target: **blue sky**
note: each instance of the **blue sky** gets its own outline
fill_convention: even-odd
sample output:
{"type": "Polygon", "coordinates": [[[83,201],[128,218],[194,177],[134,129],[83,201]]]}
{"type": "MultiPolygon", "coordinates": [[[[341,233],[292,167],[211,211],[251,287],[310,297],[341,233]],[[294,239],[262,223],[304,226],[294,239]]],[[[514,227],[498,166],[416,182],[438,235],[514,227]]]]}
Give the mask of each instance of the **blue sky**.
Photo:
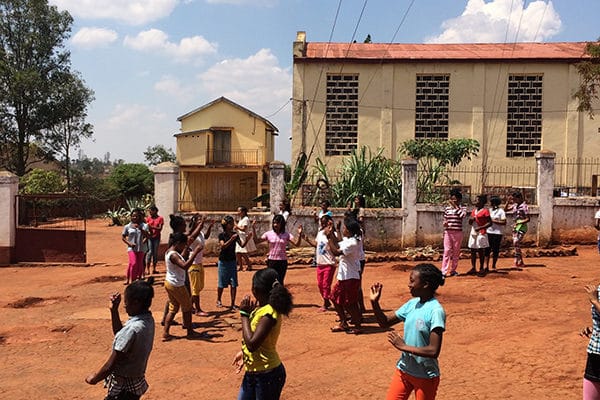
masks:
{"type": "Polygon", "coordinates": [[[82,143],[82,150],[89,157],[102,157],[109,151],[111,159],[123,159],[127,162],[144,162],[143,152],[149,145],[162,144],[175,150],[174,134],[179,131],[178,117],[223,95],[267,118],[280,129],[276,143],[276,158],[289,163],[291,159],[291,142],[292,44],[298,30],[306,31],[308,42],[339,42],[362,41],[370,33],[373,42],[424,43],[543,41],[590,41],[600,37],[597,18],[600,13],[599,0],[310,0],[48,0],[52,4],[69,11],[75,19],[69,44],[73,68],[81,73],[88,86],[95,91],[96,100],[90,105],[88,121],[94,125],[94,140],[82,143]]]}

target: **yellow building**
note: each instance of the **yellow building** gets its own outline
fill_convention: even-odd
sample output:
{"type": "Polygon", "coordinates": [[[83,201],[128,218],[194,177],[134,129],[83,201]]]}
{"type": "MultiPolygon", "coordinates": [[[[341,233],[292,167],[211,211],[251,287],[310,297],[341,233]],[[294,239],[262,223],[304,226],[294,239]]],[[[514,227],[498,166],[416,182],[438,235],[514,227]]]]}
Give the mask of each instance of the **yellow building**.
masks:
{"type": "MultiPolygon", "coordinates": [[[[557,159],[598,157],[600,153],[600,121],[577,111],[578,101],[572,97],[581,81],[575,64],[589,57],[585,53],[586,43],[415,44],[337,43],[307,43],[305,32],[299,32],[293,46],[293,94],[292,159],[303,153],[310,154],[309,165],[319,156],[332,170],[354,149],[367,146],[373,150],[383,148],[385,157],[396,159],[402,157],[397,153],[402,142],[413,139],[473,138],[481,144],[479,156],[466,164],[480,168],[501,167],[534,168],[536,151],[547,150],[555,152],[557,159]]],[[[582,177],[589,187],[592,176],[582,177]]],[[[479,187],[475,182],[462,182],[479,187]]],[[[495,182],[482,182],[491,186],[495,182]]]]}
{"type": "Polygon", "coordinates": [[[268,164],[274,159],[274,138],[279,130],[266,119],[224,97],[221,97],[178,118],[181,125],[181,132],[175,135],[177,162],[180,168],[179,211],[195,211],[199,210],[222,211],[236,210],[241,204],[249,208],[255,205],[252,199],[268,191],[269,187],[268,174],[268,164]]]}

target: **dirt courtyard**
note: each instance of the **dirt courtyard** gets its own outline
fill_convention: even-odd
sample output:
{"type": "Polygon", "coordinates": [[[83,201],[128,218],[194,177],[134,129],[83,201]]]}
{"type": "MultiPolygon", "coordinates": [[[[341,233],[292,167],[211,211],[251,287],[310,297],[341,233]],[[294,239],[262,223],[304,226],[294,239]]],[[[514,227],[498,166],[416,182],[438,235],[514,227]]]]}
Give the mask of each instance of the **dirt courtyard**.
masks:
{"type": "MultiPolygon", "coordinates": [[[[437,295],[447,312],[447,326],[440,357],[442,375],[437,399],[581,399],[581,383],[586,354],[587,340],[577,335],[581,328],[590,324],[590,306],[584,291],[584,284],[599,283],[598,252],[595,246],[577,246],[579,256],[550,258],[526,258],[527,267],[520,271],[511,269],[512,259],[500,259],[498,272],[484,277],[464,276],[448,279],[437,295]]],[[[123,278],[127,260],[126,250],[120,239],[121,228],[107,226],[107,220],[88,221],[88,267],[0,267],[0,399],[102,399],[106,393],[101,384],[92,387],[84,382],[86,376],[99,368],[109,355],[112,342],[108,296],[115,291],[123,291],[123,278]]],[[[286,280],[297,306],[283,324],[278,349],[287,371],[287,382],[283,391],[282,399],[380,399],[384,396],[399,354],[387,341],[387,334],[377,327],[371,312],[365,314],[365,334],[356,336],[329,332],[335,321],[334,312],[318,313],[320,299],[316,285],[315,269],[305,265],[291,265],[286,280]]],[[[193,317],[197,329],[216,335],[212,340],[187,341],[181,327],[173,327],[171,332],[183,338],[165,343],[160,341],[160,320],[166,296],[161,284],[164,274],[159,274],[152,308],[157,324],[157,333],[147,372],[150,388],[144,399],[235,399],[242,376],[236,375],[231,363],[240,346],[239,315],[216,309],[216,268],[214,259],[206,259],[206,286],[200,299],[209,317],[193,317]]],[[[367,263],[363,287],[377,281],[384,283],[381,306],[389,313],[409,299],[407,272],[416,262],[367,263]]],[[[238,303],[242,296],[250,293],[251,272],[240,272],[239,276],[238,303]]],[[[468,271],[468,260],[460,260],[459,271],[468,271]]],[[[230,295],[226,289],[223,300],[228,305],[230,295]]],[[[127,317],[121,305],[121,317],[124,322],[127,317]]],[[[159,270],[164,273],[164,263],[159,263],[159,270]]]]}

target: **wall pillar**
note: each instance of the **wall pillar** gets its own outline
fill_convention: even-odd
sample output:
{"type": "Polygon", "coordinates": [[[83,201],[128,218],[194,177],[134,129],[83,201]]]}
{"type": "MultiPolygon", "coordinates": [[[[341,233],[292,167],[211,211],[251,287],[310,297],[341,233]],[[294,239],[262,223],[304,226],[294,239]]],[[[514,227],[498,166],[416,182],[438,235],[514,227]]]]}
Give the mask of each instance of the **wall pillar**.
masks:
{"type": "Polygon", "coordinates": [[[19,178],[15,175],[7,171],[0,171],[0,214],[4,215],[3,221],[0,225],[0,265],[5,265],[15,262],[16,228],[16,196],[18,193],[18,188],[19,178]]]}
{"type": "Polygon", "coordinates": [[[159,214],[165,219],[165,223],[161,237],[161,243],[168,243],[169,236],[172,232],[169,226],[169,215],[178,212],[179,186],[179,168],[176,164],[169,162],[163,162],[153,167],[152,170],[154,174],[154,199],[156,207],[159,209],[159,214]]]}
{"type": "Polygon", "coordinates": [[[537,245],[541,247],[546,247],[551,243],[552,235],[553,214],[554,204],[553,193],[555,170],[555,152],[543,150],[535,154],[537,170],[536,195],[539,210],[537,236],[537,245]]]}
{"type": "Polygon", "coordinates": [[[417,160],[411,159],[406,159],[401,161],[402,171],[402,207],[404,211],[402,235],[402,248],[415,247],[417,240],[417,204],[417,160]]]}
{"type": "Polygon", "coordinates": [[[279,209],[278,207],[281,202],[285,199],[285,163],[278,161],[274,161],[269,164],[270,176],[270,211],[273,213],[277,213],[279,209]]]}

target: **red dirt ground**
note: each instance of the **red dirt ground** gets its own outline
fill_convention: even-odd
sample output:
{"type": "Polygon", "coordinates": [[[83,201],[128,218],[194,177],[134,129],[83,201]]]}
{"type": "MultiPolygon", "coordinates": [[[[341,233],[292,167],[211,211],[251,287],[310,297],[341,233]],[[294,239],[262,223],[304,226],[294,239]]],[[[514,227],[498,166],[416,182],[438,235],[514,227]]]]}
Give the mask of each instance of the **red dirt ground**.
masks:
{"type": "MultiPolygon", "coordinates": [[[[510,269],[511,259],[500,259],[500,272],[483,278],[467,276],[449,279],[439,290],[439,298],[447,311],[447,328],[440,357],[442,375],[438,399],[579,399],[587,340],[578,336],[579,329],[590,324],[590,306],[584,291],[584,284],[599,282],[598,253],[595,246],[579,246],[579,256],[525,259],[529,266],[520,271],[510,269]]],[[[120,236],[120,227],[107,227],[107,220],[92,220],[88,225],[88,267],[10,267],[1,269],[0,292],[0,399],[102,399],[105,393],[102,385],[88,386],[83,379],[99,367],[109,355],[112,339],[108,307],[108,294],[123,290],[122,280],[127,258],[120,236]]],[[[335,321],[334,312],[318,313],[319,297],[313,268],[304,265],[290,267],[286,281],[294,296],[296,307],[283,326],[278,348],[288,374],[282,399],[378,399],[384,396],[399,353],[386,341],[386,333],[378,329],[371,313],[365,315],[366,334],[356,336],[329,332],[335,321]]],[[[218,336],[211,341],[176,340],[166,343],[161,342],[159,325],[147,373],[150,388],[144,399],[188,398],[201,399],[235,399],[241,379],[230,364],[240,346],[239,315],[224,313],[216,308],[216,269],[213,259],[209,259],[202,304],[212,315],[206,318],[194,317],[200,331],[206,330],[218,336]]],[[[365,286],[378,280],[384,284],[382,306],[390,312],[408,300],[408,270],[415,262],[367,263],[365,286]]],[[[153,315],[158,322],[166,296],[161,286],[157,284],[153,315]]],[[[251,272],[242,272],[238,300],[250,291],[251,272]]],[[[468,260],[461,260],[459,271],[468,270],[468,260]]],[[[172,333],[183,336],[183,330],[173,326],[172,333]]],[[[226,290],[223,303],[230,301],[226,290]]]]}

